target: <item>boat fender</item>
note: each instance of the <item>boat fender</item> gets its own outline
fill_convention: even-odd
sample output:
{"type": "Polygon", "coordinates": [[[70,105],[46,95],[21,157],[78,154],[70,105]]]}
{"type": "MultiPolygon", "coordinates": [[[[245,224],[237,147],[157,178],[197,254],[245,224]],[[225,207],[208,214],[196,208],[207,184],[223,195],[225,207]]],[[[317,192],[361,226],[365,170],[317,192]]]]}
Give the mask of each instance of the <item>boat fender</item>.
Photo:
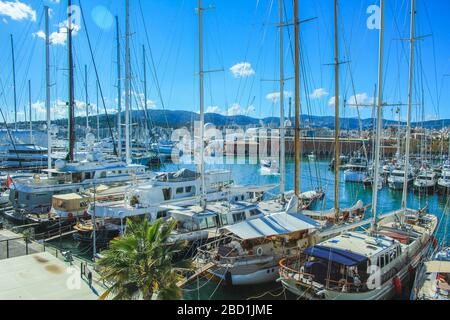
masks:
{"type": "Polygon", "coordinates": [[[257,255],[257,256],[261,257],[262,256],[264,252],[262,247],[258,247],[256,251],[257,255]]]}
{"type": "Polygon", "coordinates": [[[393,278],[393,283],[395,290],[396,295],[401,295],[402,293],[402,285],[400,277],[397,276],[393,278]]]}
{"type": "Polygon", "coordinates": [[[436,249],[438,245],[438,241],[437,241],[436,237],[433,236],[432,239],[432,244],[434,249],[436,249]]]}

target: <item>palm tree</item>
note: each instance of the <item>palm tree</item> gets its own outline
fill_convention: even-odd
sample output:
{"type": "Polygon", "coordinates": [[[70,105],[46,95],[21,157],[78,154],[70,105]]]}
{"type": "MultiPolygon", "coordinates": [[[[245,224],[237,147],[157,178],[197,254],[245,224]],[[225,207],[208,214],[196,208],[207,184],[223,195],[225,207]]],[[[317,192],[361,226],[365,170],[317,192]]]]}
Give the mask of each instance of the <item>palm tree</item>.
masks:
{"type": "Polygon", "coordinates": [[[115,300],[125,300],[140,299],[149,300],[153,299],[174,300],[182,298],[182,293],[176,282],[180,281],[179,271],[191,270],[191,261],[174,262],[174,256],[186,247],[186,242],[168,243],[169,238],[176,225],[176,221],[164,222],[160,219],[151,225],[146,218],[136,222],[127,221],[127,232],[120,238],[112,241],[109,249],[104,251],[98,263],[103,280],[111,284],[108,290],[102,295],[101,299],[105,299],[112,294],[115,300]]]}

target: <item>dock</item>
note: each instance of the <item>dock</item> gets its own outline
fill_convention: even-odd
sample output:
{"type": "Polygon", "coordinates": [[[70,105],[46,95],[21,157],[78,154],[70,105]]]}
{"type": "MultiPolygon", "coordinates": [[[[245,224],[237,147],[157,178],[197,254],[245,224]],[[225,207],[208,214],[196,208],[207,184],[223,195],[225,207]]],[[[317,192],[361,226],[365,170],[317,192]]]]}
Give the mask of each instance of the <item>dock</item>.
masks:
{"type": "Polygon", "coordinates": [[[182,280],[177,283],[177,287],[181,288],[206,272],[214,266],[214,263],[209,263],[196,270],[196,272],[192,275],[182,280]]]}

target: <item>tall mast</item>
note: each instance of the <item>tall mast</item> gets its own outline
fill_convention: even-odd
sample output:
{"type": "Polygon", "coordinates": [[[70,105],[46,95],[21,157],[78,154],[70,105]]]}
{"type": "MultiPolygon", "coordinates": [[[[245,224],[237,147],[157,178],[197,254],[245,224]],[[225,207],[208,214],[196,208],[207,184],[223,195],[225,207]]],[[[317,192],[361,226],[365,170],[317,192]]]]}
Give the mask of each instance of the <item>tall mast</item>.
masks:
{"type": "Polygon", "coordinates": [[[97,80],[96,82],[96,111],[97,117],[96,115],[97,127],[97,141],[100,141],[100,121],[99,116],[100,118],[99,105],[99,90],[100,84],[97,80]]]}
{"type": "Polygon", "coordinates": [[[283,28],[284,24],[283,19],[283,0],[279,0],[279,23],[280,53],[280,142],[281,140],[280,147],[280,189],[281,201],[285,201],[285,127],[284,104],[284,64],[283,35],[283,28]]]}
{"type": "Polygon", "coordinates": [[[16,75],[15,62],[15,58],[14,43],[13,36],[11,33],[10,35],[11,51],[12,56],[12,60],[13,80],[13,87],[14,107],[14,115],[15,129],[17,132],[17,99],[16,80],[16,75]]]}
{"type": "Polygon", "coordinates": [[[206,193],[205,186],[205,182],[204,153],[204,129],[205,125],[204,108],[204,81],[203,48],[203,15],[202,0],[198,0],[198,22],[199,44],[199,71],[200,109],[200,166],[199,164],[201,176],[202,192],[203,199],[206,193]]]}
{"type": "Polygon", "coordinates": [[[402,209],[407,209],[407,199],[409,168],[410,151],[411,129],[412,100],[413,98],[413,83],[414,61],[414,52],[415,30],[415,0],[411,0],[411,9],[410,32],[410,52],[409,75],[408,103],[407,121],[406,136],[405,164],[404,181],[403,188],[402,209]]]}
{"type": "Polygon", "coordinates": [[[122,155],[122,138],[121,117],[122,109],[121,76],[121,67],[120,44],[120,40],[119,23],[118,16],[115,17],[116,21],[116,31],[117,53],[117,81],[118,97],[117,95],[118,103],[117,125],[118,137],[118,154],[121,159],[122,155]]]}
{"type": "MultiPolygon", "coordinates": [[[[144,105],[145,119],[145,123],[144,127],[147,135],[148,129],[148,120],[147,122],[148,113],[147,108],[148,110],[147,97],[147,79],[146,60],[146,54],[145,45],[142,46],[143,52],[143,65],[144,83],[143,81],[144,89],[144,105]]],[[[147,137],[146,140],[147,141],[148,141],[147,137]]]]}
{"type": "Polygon", "coordinates": [[[339,46],[338,39],[339,41],[338,30],[338,5],[337,0],[334,0],[334,26],[335,32],[334,36],[335,74],[335,175],[334,208],[337,216],[339,213],[339,168],[340,160],[339,162],[340,154],[340,136],[339,113],[339,54],[339,46]]]}
{"type": "Polygon", "coordinates": [[[380,22],[379,45],[378,77],[378,84],[377,107],[377,121],[376,132],[375,145],[374,168],[373,188],[372,207],[373,220],[372,225],[372,231],[376,231],[377,224],[378,206],[377,207],[378,199],[378,188],[380,176],[379,173],[380,166],[381,140],[383,121],[383,74],[384,52],[384,0],[380,0],[380,22]]]}
{"type": "Polygon", "coordinates": [[[45,5],[44,9],[45,13],[45,35],[46,33],[45,42],[45,49],[46,71],[46,110],[47,132],[47,160],[48,164],[47,164],[49,171],[52,167],[51,152],[52,145],[51,138],[51,121],[50,98],[50,68],[49,63],[50,59],[49,46],[50,48],[49,29],[49,7],[45,5]]]}
{"type": "Polygon", "coordinates": [[[88,89],[88,80],[87,69],[87,65],[85,65],[85,99],[86,117],[86,134],[88,133],[89,127],[89,106],[88,89]]]}
{"type": "Polygon", "coordinates": [[[126,150],[126,162],[130,163],[131,156],[130,139],[130,83],[131,79],[130,68],[130,48],[129,39],[130,35],[129,14],[129,0],[125,0],[126,4],[126,53],[125,70],[126,74],[125,85],[125,128],[126,150]]]}
{"type": "Polygon", "coordinates": [[[68,95],[69,97],[68,105],[69,113],[68,128],[69,126],[69,150],[67,158],[70,161],[74,161],[75,134],[74,111],[74,103],[75,105],[74,96],[74,74],[73,63],[72,40],[72,10],[71,6],[72,4],[71,0],[68,0],[68,29],[67,27],[68,36],[67,34],[68,54],[69,81],[68,95]]]}
{"type": "Polygon", "coordinates": [[[32,117],[32,106],[31,89],[31,80],[29,80],[28,83],[29,108],[29,117],[30,135],[30,144],[34,143],[33,142],[33,134],[32,117]]]}
{"type": "Polygon", "coordinates": [[[301,159],[300,154],[301,150],[300,131],[300,72],[299,49],[299,33],[298,0],[294,0],[294,29],[295,43],[294,47],[295,53],[294,61],[295,67],[295,179],[295,193],[298,197],[301,192],[300,186],[301,180],[301,176],[300,163],[301,159]]]}

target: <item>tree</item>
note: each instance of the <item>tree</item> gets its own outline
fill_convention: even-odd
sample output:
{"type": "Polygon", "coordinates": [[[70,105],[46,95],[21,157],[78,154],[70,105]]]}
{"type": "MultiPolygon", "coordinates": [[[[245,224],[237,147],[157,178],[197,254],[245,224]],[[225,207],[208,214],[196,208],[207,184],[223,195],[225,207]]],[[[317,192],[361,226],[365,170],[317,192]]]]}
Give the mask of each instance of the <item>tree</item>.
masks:
{"type": "Polygon", "coordinates": [[[176,284],[180,279],[179,272],[191,270],[191,261],[174,262],[174,257],[186,247],[186,242],[169,243],[169,238],[176,225],[176,221],[163,222],[161,219],[152,224],[144,218],[137,222],[127,221],[127,231],[121,238],[111,241],[110,248],[102,253],[102,257],[98,262],[102,279],[111,284],[108,290],[102,295],[101,299],[105,299],[112,294],[115,300],[127,300],[140,299],[149,300],[154,299],[173,300],[182,299],[182,291],[176,284]]]}

